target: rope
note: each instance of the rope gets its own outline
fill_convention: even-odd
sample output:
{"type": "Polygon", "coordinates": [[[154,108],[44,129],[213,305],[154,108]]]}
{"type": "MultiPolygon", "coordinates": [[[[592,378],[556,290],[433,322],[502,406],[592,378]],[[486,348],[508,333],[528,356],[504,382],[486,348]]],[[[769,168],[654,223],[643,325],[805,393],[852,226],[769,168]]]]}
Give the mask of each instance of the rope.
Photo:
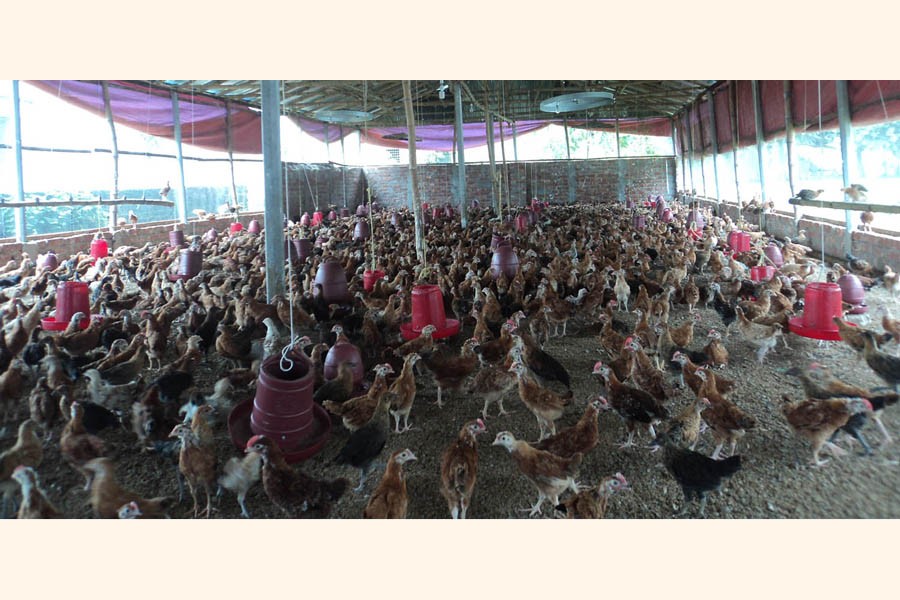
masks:
{"type": "MultiPolygon", "coordinates": [[[[820,281],[826,280],[826,273],[827,269],[825,261],[825,250],[824,221],[820,223],[820,244],[821,264],[818,276],[820,281]]],[[[818,109],[818,132],[820,133],[822,129],[822,109],[821,80],[817,80],[818,109]]],[[[824,201],[820,196],[820,208],[824,210],[824,201]]]]}
{"type": "MultiPolygon", "coordinates": [[[[295,334],[294,318],[293,309],[295,299],[295,295],[293,271],[293,262],[290,258],[290,250],[292,243],[289,237],[285,236],[287,243],[287,263],[289,315],[290,341],[281,351],[281,358],[279,362],[279,366],[282,372],[287,372],[293,369],[294,365],[294,361],[287,356],[295,347],[299,339],[295,334]]],[[[285,190],[288,190],[288,170],[281,165],[281,161],[279,156],[279,164],[282,169],[284,180],[285,190]]],[[[284,194],[284,215],[289,214],[289,197],[287,193],[284,194]]],[[[280,106],[285,107],[285,86],[281,84],[282,101],[280,106]]],[[[273,223],[269,226],[276,226],[284,228],[282,223],[273,223]]]]}

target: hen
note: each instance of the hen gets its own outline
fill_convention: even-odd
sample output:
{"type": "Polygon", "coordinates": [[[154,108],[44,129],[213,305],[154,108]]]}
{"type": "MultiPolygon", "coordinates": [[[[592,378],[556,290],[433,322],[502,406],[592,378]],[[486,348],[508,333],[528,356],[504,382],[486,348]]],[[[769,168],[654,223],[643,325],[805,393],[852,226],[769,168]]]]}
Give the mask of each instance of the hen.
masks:
{"type": "Polygon", "coordinates": [[[614,475],[605,477],[594,487],[580,491],[555,508],[564,512],[569,519],[602,519],[605,515],[609,500],[616,492],[630,489],[628,481],[620,472],[614,475]]]}
{"type": "Polygon", "coordinates": [[[5,517],[9,512],[9,505],[17,486],[10,478],[15,468],[20,465],[36,468],[40,465],[43,459],[43,450],[41,442],[36,433],[36,425],[31,419],[26,419],[19,425],[17,439],[15,444],[0,454],[0,491],[2,491],[2,507],[0,507],[0,516],[5,517]]]}
{"type": "Polygon", "coordinates": [[[403,465],[411,461],[417,460],[415,454],[409,449],[394,451],[389,460],[385,472],[379,484],[372,494],[363,512],[363,518],[380,519],[406,519],[408,505],[408,496],[405,476],[403,470],[403,465]]]}
{"type": "Polygon", "coordinates": [[[415,376],[413,370],[416,363],[420,360],[420,356],[415,352],[406,356],[399,376],[391,385],[387,393],[390,400],[391,414],[396,421],[394,432],[399,434],[411,430],[408,419],[417,390],[415,376]],[[404,429],[400,429],[400,416],[404,418],[404,429]]]}
{"type": "Polygon", "coordinates": [[[545,500],[549,500],[554,508],[559,504],[559,495],[569,488],[576,494],[579,490],[574,478],[583,458],[582,454],[577,453],[570,457],[564,458],[548,452],[536,449],[524,441],[516,439],[512,433],[504,430],[497,435],[492,445],[502,446],[508,450],[520,472],[538,488],[538,500],[530,508],[521,510],[529,511],[529,517],[541,513],[541,506],[545,500]]]}
{"type": "Polygon", "coordinates": [[[847,453],[829,440],[836,431],[843,427],[853,415],[873,410],[871,403],[864,398],[837,398],[825,400],[809,399],[793,403],[788,395],[783,395],[784,404],[781,411],[794,431],[811,442],[813,446],[813,462],[817,467],[825,464],[829,461],[820,459],[819,454],[823,446],[829,449],[834,457],[847,453]]]}
{"type": "Polygon", "coordinates": [[[179,455],[179,470],[187,482],[193,503],[192,514],[195,519],[198,515],[198,509],[197,488],[202,486],[206,494],[206,508],[200,513],[209,518],[211,514],[211,493],[212,487],[216,482],[216,473],[217,459],[214,448],[211,443],[204,441],[201,436],[189,426],[184,424],[178,424],[168,436],[178,438],[181,444],[179,455]]]}
{"type": "Polygon", "coordinates": [[[390,418],[389,413],[390,403],[385,392],[378,396],[378,402],[369,421],[357,429],[353,431],[335,459],[336,464],[347,464],[360,470],[360,481],[354,491],[359,492],[363,489],[369,471],[373,462],[381,452],[385,445],[390,431],[390,418]]]}
{"type": "Polygon", "coordinates": [[[441,493],[447,502],[452,519],[465,519],[476,481],[478,465],[477,436],[487,431],[482,420],[478,419],[466,423],[460,431],[457,438],[441,455],[441,493]]]}
{"type": "MultiPolygon", "coordinates": [[[[85,491],[90,489],[91,482],[90,473],[83,468],[84,464],[90,460],[104,456],[105,452],[105,445],[102,439],[86,431],[83,423],[84,411],[82,404],[74,401],[69,408],[70,416],[60,436],[60,451],[65,461],[74,469],[86,478],[85,491]]],[[[65,398],[61,401],[61,405],[65,403],[65,398]]]]}
{"type": "Polygon", "coordinates": [[[486,420],[489,406],[494,403],[498,403],[500,416],[510,414],[503,408],[503,398],[517,386],[518,379],[516,375],[508,370],[500,367],[488,366],[479,370],[467,388],[467,392],[471,395],[475,395],[484,399],[484,403],[481,416],[486,420]]]}
{"type": "Polygon", "coordinates": [[[118,518],[118,511],[124,505],[133,501],[138,504],[145,518],[157,518],[166,516],[166,511],[171,501],[170,497],[158,497],[150,499],[145,499],[133,492],[122,488],[115,477],[114,465],[111,459],[104,457],[90,460],[82,467],[91,474],[92,480],[90,494],[90,502],[95,517],[102,518],[118,518]]]}
{"type": "Polygon", "coordinates": [[[668,417],[668,411],[653,396],[642,390],[622,384],[608,366],[599,361],[594,366],[593,373],[602,376],[606,382],[608,390],[607,396],[611,406],[622,418],[625,422],[628,439],[620,445],[620,449],[635,446],[633,439],[638,424],[650,432],[651,437],[655,437],[653,424],[668,417]]]}
{"type": "Polygon", "coordinates": [[[64,516],[48,499],[45,492],[41,488],[37,475],[33,468],[21,464],[12,472],[12,479],[20,485],[22,500],[17,515],[17,519],[50,518],[63,518],[64,516]]]}
{"type": "Polygon", "coordinates": [[[561,417],[565,407],[570,403],[573,394],[571,390],[562,396],[542,386],[532,379],[528,373],[528,369],[524,364],[517,362],[511,366],[509,370],[517,375],[519,395],[520,399],[536,418],[539,426],[539,440],[556,433],[555,421],[561,417]]]}
{"type": "Polygon", "coordinates": [[[437,383],[437,398],[436,403],[439,407],[443,407],[442,398],[443,391],[458,389],[466,378],[479,366],[479,359],[473,349],[480,343],[476,338],[467,339],[461,348],[460,355],[451,357],[435,356],[424,358],[424,363],[432,372],[437,383]]]}
{"type": "Polygon", "coordinates": [[[709,373],[705,370],[700,370],[696,373],[704,383],[697,393],[698,397],[707,398],[712,405],[705,410],[703,419],[712,430],[716,448],[711,456],[717,461],[726,441],[731,443],[730,454],[734,454],[738,442],[745,434],[748,429],[755,428],[756,424],[755,418],[743,411],[732,402],[718,394],[713,381],[708,379],[709,373]]]}
{"type": "Polygon", "coordinates": [[[596,447],[599,441],[599,425],[598,421],[599,413],[610,408],[608,401],[603,396],[600,396],[589,402],[582,416],[576,424],[536,443],[532,446],[537,449],[547,451],[562,457],[570,457],[577,453],[586,454],[596,447]]]}
{"type": "Polygon", "coordinates": [[[319,510],[322,516],[326,517],[330,512],[332,503],[338,500],[346,490],[348,480],[341,478],[329,481],[320,481],[312,478],[301,471],[293,469],[287,463],[280,448],[268,436],[256,435],[248,440],[245,452],[259,454],[262,458],[262,479],[265,492],[270,501],[288,517],[294,517],[310,509],[319,510]]]}
{"type": "Polygon", "coordinates": [[[757,361],[762,364],[767,353],[774,348],[777,343],[777,338],[782,335],[782,328],[778,325],[762,325],[748,320],[740,307],[735,307],[737,318],[735,323],[743,338],[753,345],[757,347],[757,361]]]}
{"type": "Polygon", "coordinates": [[[241,515],[246,518],[250,518],[250,514],[246,507],[245,500],[247,493],[261,478],[262,454],[253,452],[245,454],[244,458],[234,457],[230,458],[226,463],[223,470],[223,475],[218,478],[219,489],[224,488],[236,494],[238,503],[241,508],[241,515]]]}

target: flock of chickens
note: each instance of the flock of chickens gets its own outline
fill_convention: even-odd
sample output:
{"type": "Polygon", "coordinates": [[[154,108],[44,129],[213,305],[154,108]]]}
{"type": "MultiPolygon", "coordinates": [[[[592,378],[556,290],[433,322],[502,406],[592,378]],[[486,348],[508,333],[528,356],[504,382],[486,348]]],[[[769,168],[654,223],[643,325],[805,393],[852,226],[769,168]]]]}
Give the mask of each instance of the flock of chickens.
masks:
{"type": "MultiPolygon", "coordinates": [[[[804,287],[823,269],[838,277],[845,267],[821,265],[805,246],[787,239],[779,243],[786,263],[769,282],[750,281],[750,267],[762,263],[766,235],[754,231],[752,251],[733,256],[724,239],[739,224],[709,214],[700,240],[686,236],[683,206],[675,202],[675,222],[666,224],[648,216],[646,229],[633,229],[631,210],[615,203],[546,208],[531,231],[518,233],[486,212],[475,212],[466,231],[450,218],[426,229],[427,264],[416,264],[410,214],[401,210],[406,226],[396,226],[384,212],[376,214],[377,260],[386,277],[365,293],[361,276],[371,257],[346,220],[323,224],[315,231],[289,224],[288,237],[319,236],[314,256],[285,270],[289,295],[265,301],[263,237],[245,232],[191,243],[203,253],[203,271],[189,280],[170,281],[179,254],[163,244],[116,248],[106,260],[74,255],[53,271],[39,270],[27,254],[0,269],[0,408],[11,443],[2,444],[0,475],[4,517],[64,517],[41,473],[45,455],[56,454],[83,480],[92,515],[99,518],[210,517],[225,495],[234,494],[244,517],[250,516],[246,500],[258,482],[278,515],[325,517],[349,495],[364,495],[366,518],[404,518],[420,494],[407,486],[407,474],[424,450],[401,442],[407,431],[424,430],[440,441],[440,491],[452,519],[478,515],[479,437],[496,421],[493,445],[503,451],[537,496],[526,514],[602,519],[615,494],[633,488],[621,471],[580,482],[579,469],[591,453],[616,451],[600,445],[600,415],[612,413],[623,423],[621,450],[661,461],[684,495],[683,513],[698,499],[702,516],[709,495],[741,470],[740,441],[757,428],[757,418],[740,406],[737,382],[721,374],[735,345],[751,347],[759,364],[779,345],[789,349],[788,318],[802,310],[804,287]],[[315,373],[314,400],[332,414],[338,449],[314,477],[305,464],[289,465],[278,445],[267,436],[252,436],[241,453],[231,445],[225,419],[238,400],[252,394],[261,361],[292,344],[304,350],[315,373]],[[451,339],[434,340],[435,327],[426,327],[417,339],[402,341],[399,325],[411,315],[411,290],[424,282],[442,287],[447,315],[463,321],[463,333],[451,339]],[[575,399],[569,367],[547,350],[549,339],[572,336],[571,329],[596,341],[595,394],[575,399]],[[39,323],[53,310],[58,283],[71,280],[89,282],[92,315],[76,312],[64,333],[43,332],[39,323]],[[120,483],[122,461],[152,462],[158,470],[171,469],[177,483],[142,495],[120,483]],[[352,303],[328,304],[313,277],[324,259],[339,260],[349,277],[352,303]],[[329,348],[344,340],[360,346],[367,380],[357,387],[350,363],[341,364],[336,378],[325,381],[323,363],[329,348]],[[494,276],[490,268],[492,234],[508,234],[521,263],[515,277],[494,276]],[[439,414],[448,403],[472,403],[472,416],[457,430],[438,417],[418,418],[416,409],[433,389],[439,414]],[[510,402],[534,415],[534,430],[503,428],[510,402]],[[697,328],[700,312],[712,314],[722,325],[706,332],[697,328]],[[345,473],[348,466],[359,471],[359,484],[351,491],[345,473]],[[696,449],[705,436],[711,439],[710,455],[696,449]],[[184,483],[192,500],[185,512],[184,483]],[[682,389],[693,399],[678,403],[682,389]]],[[[782,418],[812,446],[814,465],[825,465],[821,452],[843,455],[841,434],[858,441],[867,455],[876,451],[865,435],[871,420],[887,444],[892,436],[879,417],[899,399],[900,359],[884,349],[900,338],[898,323],[885,313],[880,331],[836,319],[844,340],[887,385],[874,391],[841,380],[821,363],[787,371],[798,378],[807,397],[778,399],[782,418]]],[[[896,299],[900,277],[890,269],[877,280],[869,264],[855,258],[848,265],[868,285],[884,285],[896,299]]]]}

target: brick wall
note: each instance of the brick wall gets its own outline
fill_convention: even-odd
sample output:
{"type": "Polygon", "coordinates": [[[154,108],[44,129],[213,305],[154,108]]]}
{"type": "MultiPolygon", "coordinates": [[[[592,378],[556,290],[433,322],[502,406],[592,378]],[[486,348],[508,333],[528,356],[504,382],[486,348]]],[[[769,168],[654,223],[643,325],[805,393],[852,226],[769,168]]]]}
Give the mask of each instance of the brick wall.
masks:
{"type": "Polygon", "coordinates": [[[365,192],[365,176],[362,168],[344,167],[330,163],[309,164],[283,163],[287,174],[284,192],[289,204],[289,217],[295,217],[305,212],[313,213],[316,209],[316,197],[318,201],[318,205],[324,212],[332,205],[338,209],[344,206],[344,199],[346,193],[346,206],[352,210],[363,201],[365,192]]]}
{"type": "MultiPolygon", "coordinates": [[[[581,202],[615,201],[619,195],[619,165],[616,159],[521,162],[507,165],[513,205],[522,205],[533,197],[556,202],[568,202],[570,186],[570,169],[574,169],[575,200],[581,202]]],[[[622,174],[626,196],[638,199],[650,194],[666,194],[666,189],[674,189],[675,178],[674,158],[621,158],[622,174]]],[[[365,178],[380,202],[386,206],[408,207],[408,167],[404,165],[365,168],[365,178]]],[[[430,164],[419,166],[417,171],[422,201],[431,204],[452,203],[456,184],[456,166],[451,164],[430,164]]],[[[491,197],[490,167],[487,163],[466,165],[466,193],[468,201],[477,200],[483,205],[489,204],[491,197]]]]}

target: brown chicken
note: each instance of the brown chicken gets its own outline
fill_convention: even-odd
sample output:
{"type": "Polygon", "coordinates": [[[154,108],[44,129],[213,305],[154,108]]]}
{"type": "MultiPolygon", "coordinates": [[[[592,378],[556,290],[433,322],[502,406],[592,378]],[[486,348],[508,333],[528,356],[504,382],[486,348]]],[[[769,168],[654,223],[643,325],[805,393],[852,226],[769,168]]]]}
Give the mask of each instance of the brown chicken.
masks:
{"type": "Polygon", "coordinates": [[[424,357],[431,354],[434,349],[434,341],[431,335],[438,329],[433,325],[428,324],[424,327],[418,337],[408,341],[393,350],[393,355],[402,357],[414,352],[419,354],[424,357]]]}
{"type": "MultiPolygon", "coordinates": [[[[81,356],[96,348],[99,344],[102,327],[99,321],[93,320],[86,330],[76,329],[73,333],[67,334],[65,332],[57,337],[56,342],[58,347],[65,350],[70,356],[81,356]]],[[[83,313],[75,313],[73,320],[80,314],[81,316],[78,322],[88,317],[83,313]]]]}
{"type": "Polygon", "coordinates": [[[52,428],[56,423],[60,415],[58,399],[54,396],[53,392],[48,385],[46,378],[42,377],[38,379],[34,388],[29,395],[28,400],[30,419],[34,421],[43,432],[46,440],[50,440],[52,433],[52,428]]]}
{"type": "MultiPolygon", "coordinates": [[[[84,464],[90,460],[104,456],[105,452],[105,445],[102,439],[95,435],[88,433],[83,424],[84,410],[80,402],[73,402],[69,408],[69,419],[60,436],[60,451],[64,460],[74,469],[86,478],[85,491],[90,490],[91,480],[91,473],[83,469],[84,464]]],[[[67,399],[63,397],[60,402],[61,412],[67,403],[67,399]]]]}
{"type": "Polygon", "coordinates": [[[833,444],[830,439],[836,431],[846,425],[851,416],[872,410],[871,402],[863,398],[835,398],[826,400],[810,399],[793,403],[788,395],[783,395],[784,404],[781,410],[794,431],[811,442],[813,446],[813,462],[817,467],[826,464],[828,460],[820,459],[819,454],[824,445],[835,456],[843,456],[847,452],[833,444]]]}
{"type": "Polygon", "coordinates": [[[782,328],[778,325],[764,325],[755,323],[746,318],[740,306],[734,307],[737,319],[734,324],[741,334],[744,339],[758,348],[756,353],[759,364],[762,364],[767,353],[775,347],[778,337],[782,335],[782,328]]]}
{"type": "Polygon", "coordinates": [[[465,519],[469,508],[477,476],[478,463],[477,436],[487,431],[482,420],[476,419],[466,423],[460,431],[456,440],[441,454],[441,493],[447,502],[452,519],[465,519]]]}
{"type": "Polygon", "coordinates": [[[481,416],[486,420],[489,406],[495,402],[499,407],[499,415],[511,414],[503,408],[503,398],[517,387],[518,378],[515,374],[504,368],[497,366],[488,366],[479,370],[467,388],[468,394],[484,398],[484,404],[481,416]]]}
{"type": "Polygon", "coordinates": [[[743,411],[732,402],[720,396],[715,400],[707,387],[714,385],[707,378],[708,371],[700,369],[697,374],[705,383],[697,395],[709,399],[711,406],[704,411],[703,419],[709,426],[713,433],[714,442],[716,446],[711,458],[718,460],[723,447],[726,442],[731,442],[730,456],[734,455],[737,443],[745,434],[748,429],[756,428],[756,419],[743,411]]]}
{"type": "Polygon", "coordinates": [[[188,425],[178,424],[168,436],[180,439],[181,446],[179,457],[179,469],[187,482],[189,491],[193,501],[192,513],[194,518],[198,518],[198,509],[197,488],[202,486],[206,494],[206,508],[200,513],[209,518],[211,511],[212,488],[216,481],[216,473],[217,459],[214,448],[209,444],[204,443],[199,436],[188,425]]]}
{"type": "Polygon", "coordinates": [[[218,480],[219,487],[229,490],[236,494],[238,503],[241,508],[241,515],[246,518],[250,518],[250,514],[246,507],[245,500],[247,493],[261,478],[262,455],[257,453],[248,453],[243,457],[231,457],[224,466],[222,475],[218,480]]]}
{"type": "Polygon", "coordinates": [[[50,501],[41,487],[36,473],[32,467],[21,465],[13,470],[12,479],[20,485],[22,500],[17,515],[17,519],[32,519],[63,518],[64,516],[50,501]]]}
{"type": "MultiPolygon", "coordinates": [[[[513,344],[513,340],[511,332],[516,326],[510,322],[505,322],[500,329],[500,337],[495,340],[483,341],[474,348],[482,365],[496,364],[504,360],[513,344]]],[[[472,335],[476,339],[481,339],[476,335],[472,335]]]]}
{"type": "MultiPolygon", "coordinates": [[[[865,347],[864,334],[865,331],[872,331],[865,328],[856,326],[845,321],[839,317],[834,317],[833,320],[838,329],[841,339],[856,352],[858,359],[863,357],[865,347]]],[[[875,334],[873,331],[873,341],[876,349],[887,343],[892,337],[888,334],[875,334]]]]}
{"type": "Polygon", "coordinates": [[[26,367],[25,363],[20,359],[13,359],[5,371],[0,376],[0,406],[2,406],[4,413],[4,421],[8,420],[17,407],[15,400],[21,395],[24,381],[24,371],[26,367]]]}
{"type": "Polygon", "coordinates": [[[556,508],[563,511],[568,519],[600,519],[604,518],[610,498],[617,492],[630,489],[628,481],[620,472],[614,475],[605,477],[594,487],[580,491],[570,497],[556,508]]]}
{"type": "Polygon", "coordinates": [[[694,335],[694,326],[701,318],[700,314],[692,314],[686,322],[675,328],[669,327],[669,335],[673,343],[680,348],[687,348],[692,344],[694,335]]]}
{"type": "Polygon", "coordinates": [[[570,457],[577,453],[586,454],[596,447],[599,441],[599,426],[598,419],[600,411],[610,410],[609,402],[601,395],[589,402],[582,416],[576,424],[536,443],[532,446],[537,449],[547,451],[562,457],[570,457]]]}
{"type": "Polygon", "coordinates": [[[376,375],[374,382],[366,394],[354,397],[342,403],[327,401],[323,403],[323,407],[334,415],[341,417],[344,425],[351,433],[362,427],[370,420],[381,397],[387,393],[388,389],[386,377],[394,372],[392,367],[387,363],[374,367],[376,375]]]}
{"type": "Polygon", "coordinates": [[[373,519],[406,519],[408,504],[408,497],[407,488],[403,465],[411,461],[417,460],[415,455],[409,448],[396,451],[389,458],[385,472],[379,484],[373,492],[363,512],[363,517],[373,519]]]}
{"type": "Polygon", "coordinates": [[[166,512],[171,502],[170,497],[158,497],[146,499],[131,491],[122,488],[116,479],[114,464],[111,459],[104,457],[89,460],[83,467],[92,475],[92,481],[90,493],[90,502],[95,518],[118,518],[118,511],[124,505],[133,501],[137,503],[145,518],[159,518],[167,516],[166,512]]]}
{"type": "Polygon", "coordinates": [[[415,352],[406,356],[399,376],[391,385],[387,392],[391,407],[390,413],[395,418],[395,433],[403,433],[411,429],[408,420],[417,390],[415,375],[413,370],[416,363],[420,360],[420,356],[415,352]],[[400,416],[404,418],[404,429],[400,429],[400,416]]]}
{"type": "Polygon", "coordinates": [[[703,353],[708,357],[708,364],[713,367],[720,368],[727,366],[729,358],[729,354],[722,341],[722,336],[718,331],[713,329],[708,332],[707,337],[709,341],[703,349],[703,353]]]}
{"type": "Polygon", "coordinates": [[[263,462],[262,471],[262,479],[265,492],[270,501],[288,517],[293,518],[309,510],[316,510],[325,518],[330,512],[332,503],[338,500],[344,493],[348,484],[347,480],[342,478],[329,481],[320,481],[312,478],[301,471],[293,469],[287,463],[280,448],[267,436],[255,435],[248,440],[245,452],[260,454],[263,462]]]}
{"type": "Polygon", "coordinates": [[[131,340],[123,351],[117,354],[112,355],[94,364],[88,366],[88,368],[93,368],[100,372],[104,376],[109,368],[121,363],[126,362],[134,357],[139,352],[143,345],[145,338],[144,334],[138,333],[131,340]]]}
{"type": "Polygon", "coordinates": [[[0,491],[2,491],[2,510],[0,510],[0,516],[6,516],[8,505],[12,498],[17,486],[10,478],[15,468],[20,465],[36,468],[41,464],[43,457],[43,450],[41,442],[36,433],[36,425],[31,419],[26,419],[19,425],[17,439],[15,444],[0,454],[0,491]]]}
{"type": "Polygon", "coordinates": [[[469,375],[479,366],[479,360],[474,350],[479,343],[477,339],[471,338],[464,342],[459,355],[450,357],[435,355],[423,359],[425,364],[433,374],[437,385],[437,398],[436,403],[439,408],[443,406],[442,397],[444,390],[449,391],[458,389],[469,375]]]}
{"type": "Polygon", "coordinates": [[[559,504],[559,495],[568,489],[576,493],[580,491],[574,479],[583,457],[579,452],[566,459],[549,452],[536,449],[526,442],[515,438],[513,434],[507,431],[498,433],[492,445],[502,446],[509,451],[520,472],[536,486],[539,493],[537,501],[530,508],[522,510],[529,511],[529,517],[541,513],[541,507],[544,501],[549,500],[554,508],[559,504]]]}
{"type": "Polygon", "coordinates": [[[313,397],[314,401],[320,404],[327,401],[342,403],[350,398],[354,388],[353,373],[353,363],[349,361],[343,361],[338,366],[337,376],[333,379],[322,384],[316,391],[313,397]]]}
{"type": "Polygon", "coordinates": [[[670,437],[679,445],[686,446],[693,451],[698,444],[702,421],[701,413],[712,405],[706,397],[699,397],[692,403],[686,406],[672,421],[667,432],[670,437]]]}
{"type": "Polygon", "coordinates": [[[594,366],[593,373],[604,378],[608,389],[607,397],[611,406],[624,420],[628,436],[627,440],[620,444],[620,448],[627,448],[635,445],[633,440],[636,429],[639,426],[649,431],[651,437],[655,437],[654,424],[668,417],[668,413],[664,406],[651,395],[643,390],[622,384],[610,367],[598,361],[594,366]]]}
{"type": "Polygon", "coordinates": [[[626,340],[625,350],[632,354],[634,358],[631,362],[630,379],[637,387],[645,391],[662,403],[669,399],[674,393],[667,380],[666,374],[655,366],[647,354],[643,351],[637,338],[631,337],[626,340]]]}
{"type": "Polygon", "coordinates": [[[536,382],[528,372],[528,367],[519,361],[510,366],[510,371],[516,374],[518,381],[518,390],[520,399],[536,418],[539,426],[539,440],[556,433],[555,421],[561,417],[565,408],[571,401],[573,394],[570,389],[565,395],[558,394],[536,382]]]}

